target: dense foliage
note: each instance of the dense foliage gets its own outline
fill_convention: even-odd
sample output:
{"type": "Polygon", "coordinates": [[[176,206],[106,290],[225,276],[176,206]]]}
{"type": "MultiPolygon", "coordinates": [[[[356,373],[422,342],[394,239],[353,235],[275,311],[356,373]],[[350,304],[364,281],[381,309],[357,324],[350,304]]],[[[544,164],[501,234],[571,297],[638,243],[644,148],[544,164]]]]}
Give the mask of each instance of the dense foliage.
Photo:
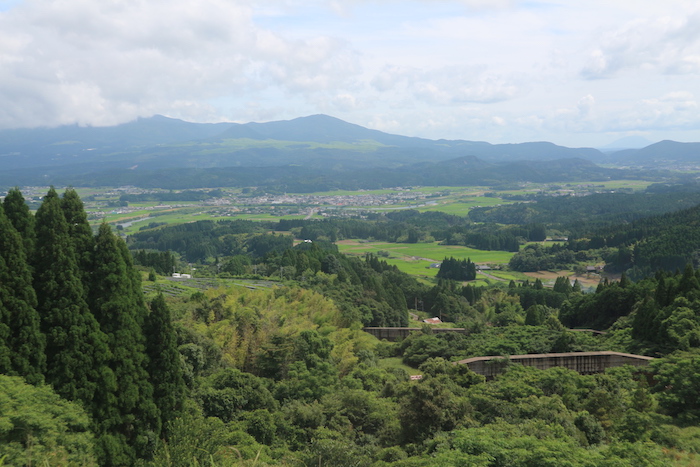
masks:
{"type": "Polygon", "coordinates": [[[439,279],[447,279],[459,281],[470,281],[476,279],[476,265],[469,259],[461,260],[451,257],[449,258],[444,258],[440,265],[438,273],[436,277],[439,279]]]}
{"type": "MultiPolygon", "coordinates": [[[[140,274],[134,270],[131,256],[122,240],[118,239],[106,223],[94,237],[80,200],[74,190],[67,190],[61,199],[52,187],[34,216],[16,206],[22,195],[15,189],[5,203],[13,214],[10,220],[0,208],[0,348],[0,372],[21,377],[28,383],[37,385],[35,403],[61,398],[43,419],[32,419],[39,406],[27,408],[26,423],[13,412],[31,399],[9,396],[0,405],[0,425],[9,442],[0,452],[13,464],[30,465],[37,462],[57,465],[93,463],[95,457],[101,465],[131,465],[139,458],[149,458],[164,426],[178,414],[172,409],[160,410],[154,396],[154,383],[159,388],[158,369],[150,368],[145,344],[144,325],[149,321],[149,331],[164,339],[163,332],[176,336],[167,323],[170,317],[160,308],[156,313],[161,317],[153,324],[143,298],[140,274]],[[78,440],[69,433],[83,430],[87,434],[78,440]],[[26,449],[25,455],[19,456],[16,449],[26,449]],[[75,412],[78,405],[83,412],[75,412]],[[41,437],[35,444],[34,436],[41,437]]],[[[181,364],[168,367],[169,378],[177,380],[181,364]]],[[[17,382],[7,381],[13,392],[19,387],[17,382]]]]}
{"type": "MultiPolygon", "coordinates": [[[[141,231],[130,241],[145,272],[163,261],[166,273],[177,256],[208,259],[197,274],[216,274],[221,278],[254,279],[255,289],[231,285],[167,297],[157,292],[146,301],[127,246],[104,223],[95,235],[86,229],[76,194],[70,190],[61,199],[52,188],[35,216],[14,207],[12,217],[0,210],[0,457],[8,465],[155,465],[420,466],[447,465],[520,466],[645,466],[692,465],[700,451],[700,439],[697,374],[700,370],[700,272],[690,264],[675,272],[662,272],[635,282],[623,274],[619,281],[602,282],[595,292],[583,293],[579,284],[563,277],[547,288],[540,280],[480,287],[447,276],[431,284],[420,283],[373,255],[357,258],[341,255],[328,240],[329,224],[339,229],[344,223],[319,223],[324,233],[293,246],[292,236],[267,231],[276,226],[243,222],[209,222],[141,231]],[[632,352],[658,357],[644,371],[625,366],[590,376],[559,368],[540,370],[513,364],[491,382],[454,361],[470,357],[593,350],[632,352]],[[362,325],[407,326],[421,327],[399,343],[381,342],[362,330],[362,325]],[[409,312],[417,316],[437,316],[464,332],[436,332],[409,319],[409,312]]],[[[575,251],[560,245],[524,249],[535,258],[575,251]]],[[[410,213],[391,221],[425,233],[422,216],[410,213]]],[[[447,259],[445,270],[473,270],[473,262],[447,259]]],[[[516,228],[542,236],[541,223],[516,228]]],[[[298,233],[316,224],[303,222],[286,227],[298,233]]],[[[444,217],[441,222],[451,229],[461,221],[444,217]]],[[[19,198],[16,190],[7,203],[12,206],[19,198]]],[[[156,277],[156,288],[169,282],[156,277]]]]}

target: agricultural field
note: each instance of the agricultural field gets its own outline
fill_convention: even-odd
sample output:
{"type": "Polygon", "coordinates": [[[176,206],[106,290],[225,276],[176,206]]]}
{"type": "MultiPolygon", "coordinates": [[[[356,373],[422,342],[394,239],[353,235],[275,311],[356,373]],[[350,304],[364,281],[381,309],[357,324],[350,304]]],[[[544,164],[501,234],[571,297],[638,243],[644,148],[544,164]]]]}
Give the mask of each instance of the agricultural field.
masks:
{"type": "Polygon", "coordinates": [[[482,265],[493,265],[506,264],[515,253],[510,252],[478,250],[462,246],[448,245],[441,245],[437,242],[408,244],[404,243],[372,242],[354,239],[356,240],[344,240],[337,242],[338,247],[341,252],[350,255],[363,256],[367,253],[377,254],[392,265],[396,265],[400,270],[409,274],[427,279],[431,279],[435,277],[439,269],[431,266],[442,261],[446,257],[454,257],[460,259],[469,259],[473,262],[482,265]],[[386,256],[378,252],[387,252],[390,256],[386,256]]]}
{"type": "MultiPolygon", "coordinates": [[[[271,194],[248,191],[237,188],[220,188],[221,197],[202,201],[157,202],[153,201],[122,203],[120,198],[124,193],[137,194],[146,191],[132,188],[79,189],[91,222],[95,226],[104,221],[116,226],[122,234],[129,235],[152,223],[174,225],[202,220],[241,219],[273,222],[282,219],[315,219],[354,216],[363,211],[385,212],[404,209],[415,209],[422,212],[437,211],[466,217],[473,208],[514,203],[508,197],[547,193],[553,195],[582,194],[605,190],[638,191],[647,187],[650,182],[629,180],[614,180],[605,182],[585,182],[573,184],[525,184],[505,190],[497,191],[487,187],[409,187],[388,189],[348,191],[344,190],[302,194],[271,194]]],[[[399,243],[371,242],[357,239],[340,241],[338,245],[341,252],[352,255],[362,256],[369,252],[378,254],[390,264],[395,265],[401,270],[425,281],[432,282],[439,269],[435,264],[450,256],[460,259],[468,259],[480,265],[506,265],[514,253],[499,251],[485,251],[459,246],[440,245],[436,243],[399,243]]],[[[478,275],[475,284],[484,285],[498,281],[522,281],[535,279],[524,274],[495,269],[478,275]]],[[[579,281],[586,287],[596,287],[598,278],[580,277],[579,281]]],[[[167,193],[164,189],[147,193],[167,193]]],[[[547,284],[554,279],[540,278],[547,284]]]]}
{"type": "Polygon", "coordinates": [[[142,286],[145,294],[153,294],[160,292],[167,296],[171,296],[189,295],[198,291],[202,291],[214,288],[226,288],[234,286],[243,287],[250,289],[270,288],[278,283],[268,280],[235,279],[213,278],[180,278],[164,277],[160,276],[156,282],[152,282],[144,280],[142,286]]]}
{"type": "Polygon", "coordinates": [[[507,201],[496,197],[474,196],[467,196],[461,195],[457,197],[446,197],[435,204],[423,207],[417,208],[417,210],[422,212],[431,211],[437,211],[460,216],[466,216],[470,210],[476,207],[490,207],[505,204],[511,204],[513,201],[507,201]]]}

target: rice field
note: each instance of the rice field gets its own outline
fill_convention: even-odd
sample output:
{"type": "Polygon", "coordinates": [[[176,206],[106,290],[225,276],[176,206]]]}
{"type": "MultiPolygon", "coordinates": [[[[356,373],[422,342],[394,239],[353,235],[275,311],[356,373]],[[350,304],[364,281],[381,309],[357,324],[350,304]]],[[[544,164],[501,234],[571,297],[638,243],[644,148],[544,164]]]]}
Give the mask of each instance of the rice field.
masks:
{"type": "Polygon", "coordinates": [[[515,253],[510,252],[478,250],[462,246],[448,245],[441,245],[437,242],[409,244],[402,243],[372,242],[360,240],[345,240],[337,242],[339,250],[347,255],[363,256],[367,253],[377,254],[381,251],[387,252],[390,256],[386,257],[379,256],[389,264],[397,266],[400,270],[409,274],[427,279],[435,278],[439,268],[430,266],[442,261],[446,257],[452,257],[460,259],[469,259],[476,264],[506,264],[515,253]]]}

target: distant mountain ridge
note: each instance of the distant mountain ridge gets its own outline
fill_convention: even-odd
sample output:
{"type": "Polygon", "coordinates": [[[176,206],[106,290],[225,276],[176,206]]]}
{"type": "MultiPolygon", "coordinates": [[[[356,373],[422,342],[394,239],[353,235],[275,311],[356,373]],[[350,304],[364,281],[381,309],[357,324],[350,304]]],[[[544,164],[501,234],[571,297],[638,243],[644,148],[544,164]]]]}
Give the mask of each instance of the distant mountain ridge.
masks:
{"type": "Polygon", "coordinates": [[[547,142],[531,142],[515,144],[491,144],[483,141],[435,140],[397,135],[370,129],[325,115],[311,115],[290,120],[261,123],[193,123],[161,116],[150,117],[111,127],[82,127],[75,125],[50,128],[0,130],[0,183],[14,184],[11,179],[60,180],[64,177],[77,178],[106,171],[129,170],[135,172],[163,173],[164,169],[198,169],[298,167],[308,171],[329,171],[333,173],[371,169],[392,169],[446,171],[459,166],[458,174],[468,165],[468,178],[481,171],[489,172],[488,179],[493,180],[501,174],[504,179],[512,171],[515,179],[523,179],[527,174],[536,179],[548,178],[561,164],[578,173],[595,172],[594,161],[656,160],[660,153],[668,158],[674,156],[692,158],[700,147],[700,143],[677,143],[666,141],[641,149],[605,154],[594,148],[570,148],[547,142]],[[536,164],[537,161],[549,161],[549,165],[536,164]]]}
{"type": "Polygon", "coordinates": [[[616,159],[621,162],[647,163],[682,162],[693,162],[700,163],[700,143],[685,143],[668,140],[664,140],[650,145],[640,149],[630,149],[616,152],[611,155],[616,159]]]}
{"type": "MultiPolygon", "coordinates": [[[[298,150],[308,151],[336,143],[373,145],[379,156],[388,156],[387,167],[425,160],[444,160],[465,155],[472,155],[489,161],[510,160],[536,160],[577,157],[592,159],[601,155],[596,149],[572,149],[548,143],[496,144],[458,140],[434,140],[396,135],[365,128],[327,115],[312,115],[291,120],[244,124],[228,123],[208,124],[192,123],[160,116],[139,119],[128,123],[111,127],[82,127],[75,125],[59,127],[0,131],[0,155],[7,168],[39,167],[91,162],[95,159],[121,160],[130,166],[149,161],[178,166],[205,167],[221,166],[284,165],[291,162],[299,164],[298,150]],[[186,145],[187,161],[182,160],[183,145],[186,145]],[[296,146],[292,143],[307,143],[307,146],[296,146]]],[[[368,152],[365,146],[361,151],[346,146],[337,148],[334,154],[326,154],[336,148],[328,147],[322,157],[350,161],[357,160],[356,152],[368,152]]],[[[382,166],[380,157],[371,164],[382,166]]],[[[367,157],[363,157],[363,164],[367,163],[367,157]]]]}
{"type": "Polygon", "coordinates": [[[643,137],[639,136],[627,136],[601,147],[596,148],[606,153],[613,152],[622,150],[633,149],[639,149],[653,144],[653,142],[643,137]]]}

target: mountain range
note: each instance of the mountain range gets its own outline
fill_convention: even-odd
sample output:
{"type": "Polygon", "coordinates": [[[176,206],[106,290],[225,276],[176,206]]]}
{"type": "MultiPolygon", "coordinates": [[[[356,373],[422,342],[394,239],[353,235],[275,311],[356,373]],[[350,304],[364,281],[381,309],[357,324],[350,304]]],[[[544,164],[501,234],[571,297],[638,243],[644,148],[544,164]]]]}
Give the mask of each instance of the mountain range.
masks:
{"type": "Polygon", "coordinates": [[[595,163],[654,164],[660,165],[667,161],[699,161],[700,143],[682,143],[663,141],[643,148],[604,153],[595,148],[570,148],[547,142],[532,142],[516,144],[492,144],[480,141],[450,140],[434,140],[396,135],[366,128],[324,115],[313,115],[286,121],[241,124],[233,123],[203,124],[156,116],[110,127],[83,127],[75,125],[50,128],[0,130],[0,185],[62,183],[69,181],[79,187],[82,178],[103,179],[110,174],[124,173],[140,180],[148,173],[183,170],[205,172],[212,169],[237,168],[254,172],[253,168],[300,168],[309,173],[361,172],[368,169],[401,169],[402,173],[420,170],[426,178],[429,173],[458,169],[461,174],[469,165],[468,173],[496,171],[502,176],[514,170],[522,178],[528,174],[541,178],[549,172],[576,167],[575,173],[608,177],[595,163]]]}

